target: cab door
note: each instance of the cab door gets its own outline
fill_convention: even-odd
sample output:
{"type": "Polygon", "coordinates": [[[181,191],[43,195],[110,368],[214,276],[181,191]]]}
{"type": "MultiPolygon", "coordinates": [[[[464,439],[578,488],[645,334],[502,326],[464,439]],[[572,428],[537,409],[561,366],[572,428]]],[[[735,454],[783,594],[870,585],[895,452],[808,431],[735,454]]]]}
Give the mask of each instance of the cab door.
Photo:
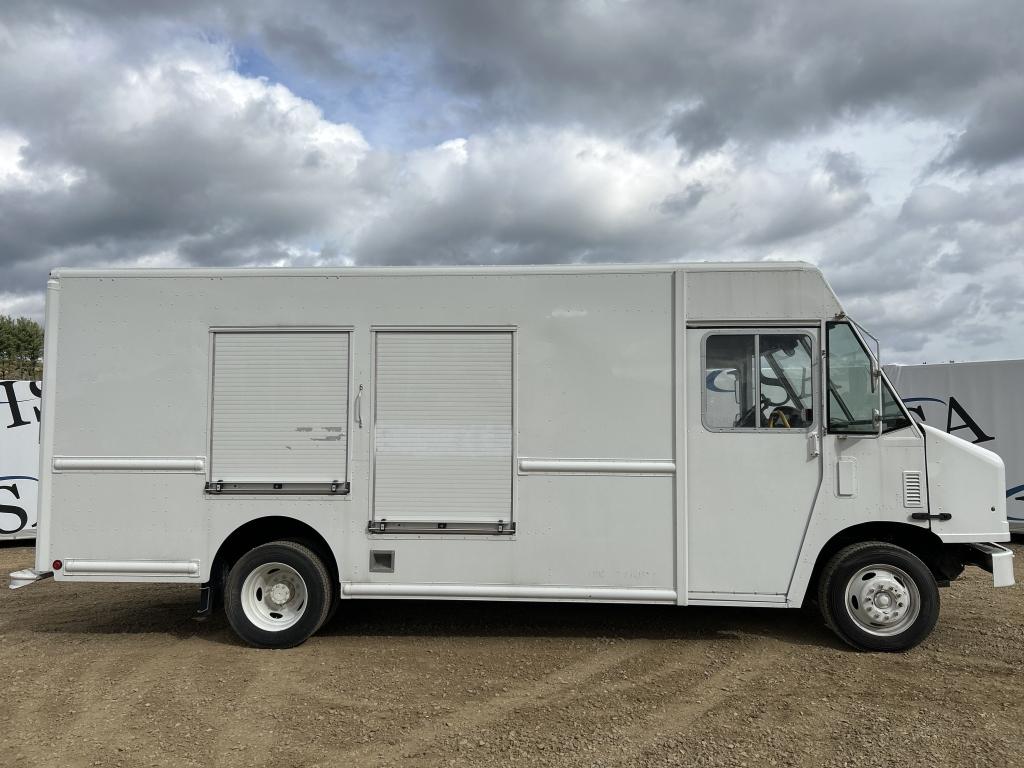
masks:
{"type": "Polygon", "coordinates": [[[833,321],[826,324],[826,428],[822,446],[825,474],[821,511],[836,529],[871,520],[884,520],[926,528],[932,523],[925,469],[924,437],[887,381],[864,339],[850,321],[833,321]]]}
{"type": "Polygon", "coordinates": [[[821,421],[821,363],[819,330],[815,327],[692,329],[687,331],[687,395],[688,599],[783,602],[823,477],[819,434],[821,421]]]}

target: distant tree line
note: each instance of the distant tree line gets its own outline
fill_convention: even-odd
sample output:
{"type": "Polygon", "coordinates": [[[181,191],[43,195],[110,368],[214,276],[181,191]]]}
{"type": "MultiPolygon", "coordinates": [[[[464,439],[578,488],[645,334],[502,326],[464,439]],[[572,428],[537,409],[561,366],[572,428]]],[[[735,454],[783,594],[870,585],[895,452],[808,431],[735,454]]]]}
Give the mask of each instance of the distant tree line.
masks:
{"type": "Polygon", "coordinates": [[[0,379],[12,379],[35,380],[41,378],[44,333],[41,324],[24,317],[15,318],[0,314],[0,379]]]}

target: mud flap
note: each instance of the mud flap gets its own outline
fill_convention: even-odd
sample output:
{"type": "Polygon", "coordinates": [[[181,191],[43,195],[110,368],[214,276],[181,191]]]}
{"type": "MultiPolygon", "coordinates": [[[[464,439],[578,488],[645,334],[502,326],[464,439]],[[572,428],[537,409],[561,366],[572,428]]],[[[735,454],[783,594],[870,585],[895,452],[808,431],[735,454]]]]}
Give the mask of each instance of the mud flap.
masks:
{"type": "Polygon", "coordinates": [[[223,563],[217,562],[211,572],[211,579],[200,586],[199,603],[197,611],[193,618],[199,621],[207,620],[216,609],[220,607],[223,587],[227,577],[227,568],[223,563]]]}

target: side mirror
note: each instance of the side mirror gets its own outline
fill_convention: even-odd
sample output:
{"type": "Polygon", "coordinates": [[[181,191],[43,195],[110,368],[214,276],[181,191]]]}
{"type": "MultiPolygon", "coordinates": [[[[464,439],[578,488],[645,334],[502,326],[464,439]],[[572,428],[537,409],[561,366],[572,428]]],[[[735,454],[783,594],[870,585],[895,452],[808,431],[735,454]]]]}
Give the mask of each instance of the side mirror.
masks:
{"type": "Polygon", "coordinates": [[[876,360],[872,359],[871,362],[871,370],[870,381],[871,393],[876,393],[878,386],[881,376],[881,370],[876,360]]]}

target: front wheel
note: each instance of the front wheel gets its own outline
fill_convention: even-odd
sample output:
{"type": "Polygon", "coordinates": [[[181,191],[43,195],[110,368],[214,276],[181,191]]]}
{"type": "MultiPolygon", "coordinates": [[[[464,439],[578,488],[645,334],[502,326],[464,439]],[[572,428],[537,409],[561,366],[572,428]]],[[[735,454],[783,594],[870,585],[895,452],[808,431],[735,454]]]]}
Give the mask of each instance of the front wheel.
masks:
{"type": "Polygon", "coordinates": [[[230,570],[224,592],[225,611],[230,624],[240,638],[251,645],[264,648],[288,648],[301,644],[323,624],[333,601],[330,577],[320,558],[309,548],[296,542],[281,540],[255,547],[240,558],[230,570]]]}
{"type": "Polygon", "coordinates": [[[825,565],[819,584],[819,604],[826,623],[845,642],[861,650],[894,652],[908,650],[921,642],[931,633],[938,619],[940,600],[935,578],[927,566],[914,554],[903,548],[883,542],[863,542],[843,548],[825,565]]]}

